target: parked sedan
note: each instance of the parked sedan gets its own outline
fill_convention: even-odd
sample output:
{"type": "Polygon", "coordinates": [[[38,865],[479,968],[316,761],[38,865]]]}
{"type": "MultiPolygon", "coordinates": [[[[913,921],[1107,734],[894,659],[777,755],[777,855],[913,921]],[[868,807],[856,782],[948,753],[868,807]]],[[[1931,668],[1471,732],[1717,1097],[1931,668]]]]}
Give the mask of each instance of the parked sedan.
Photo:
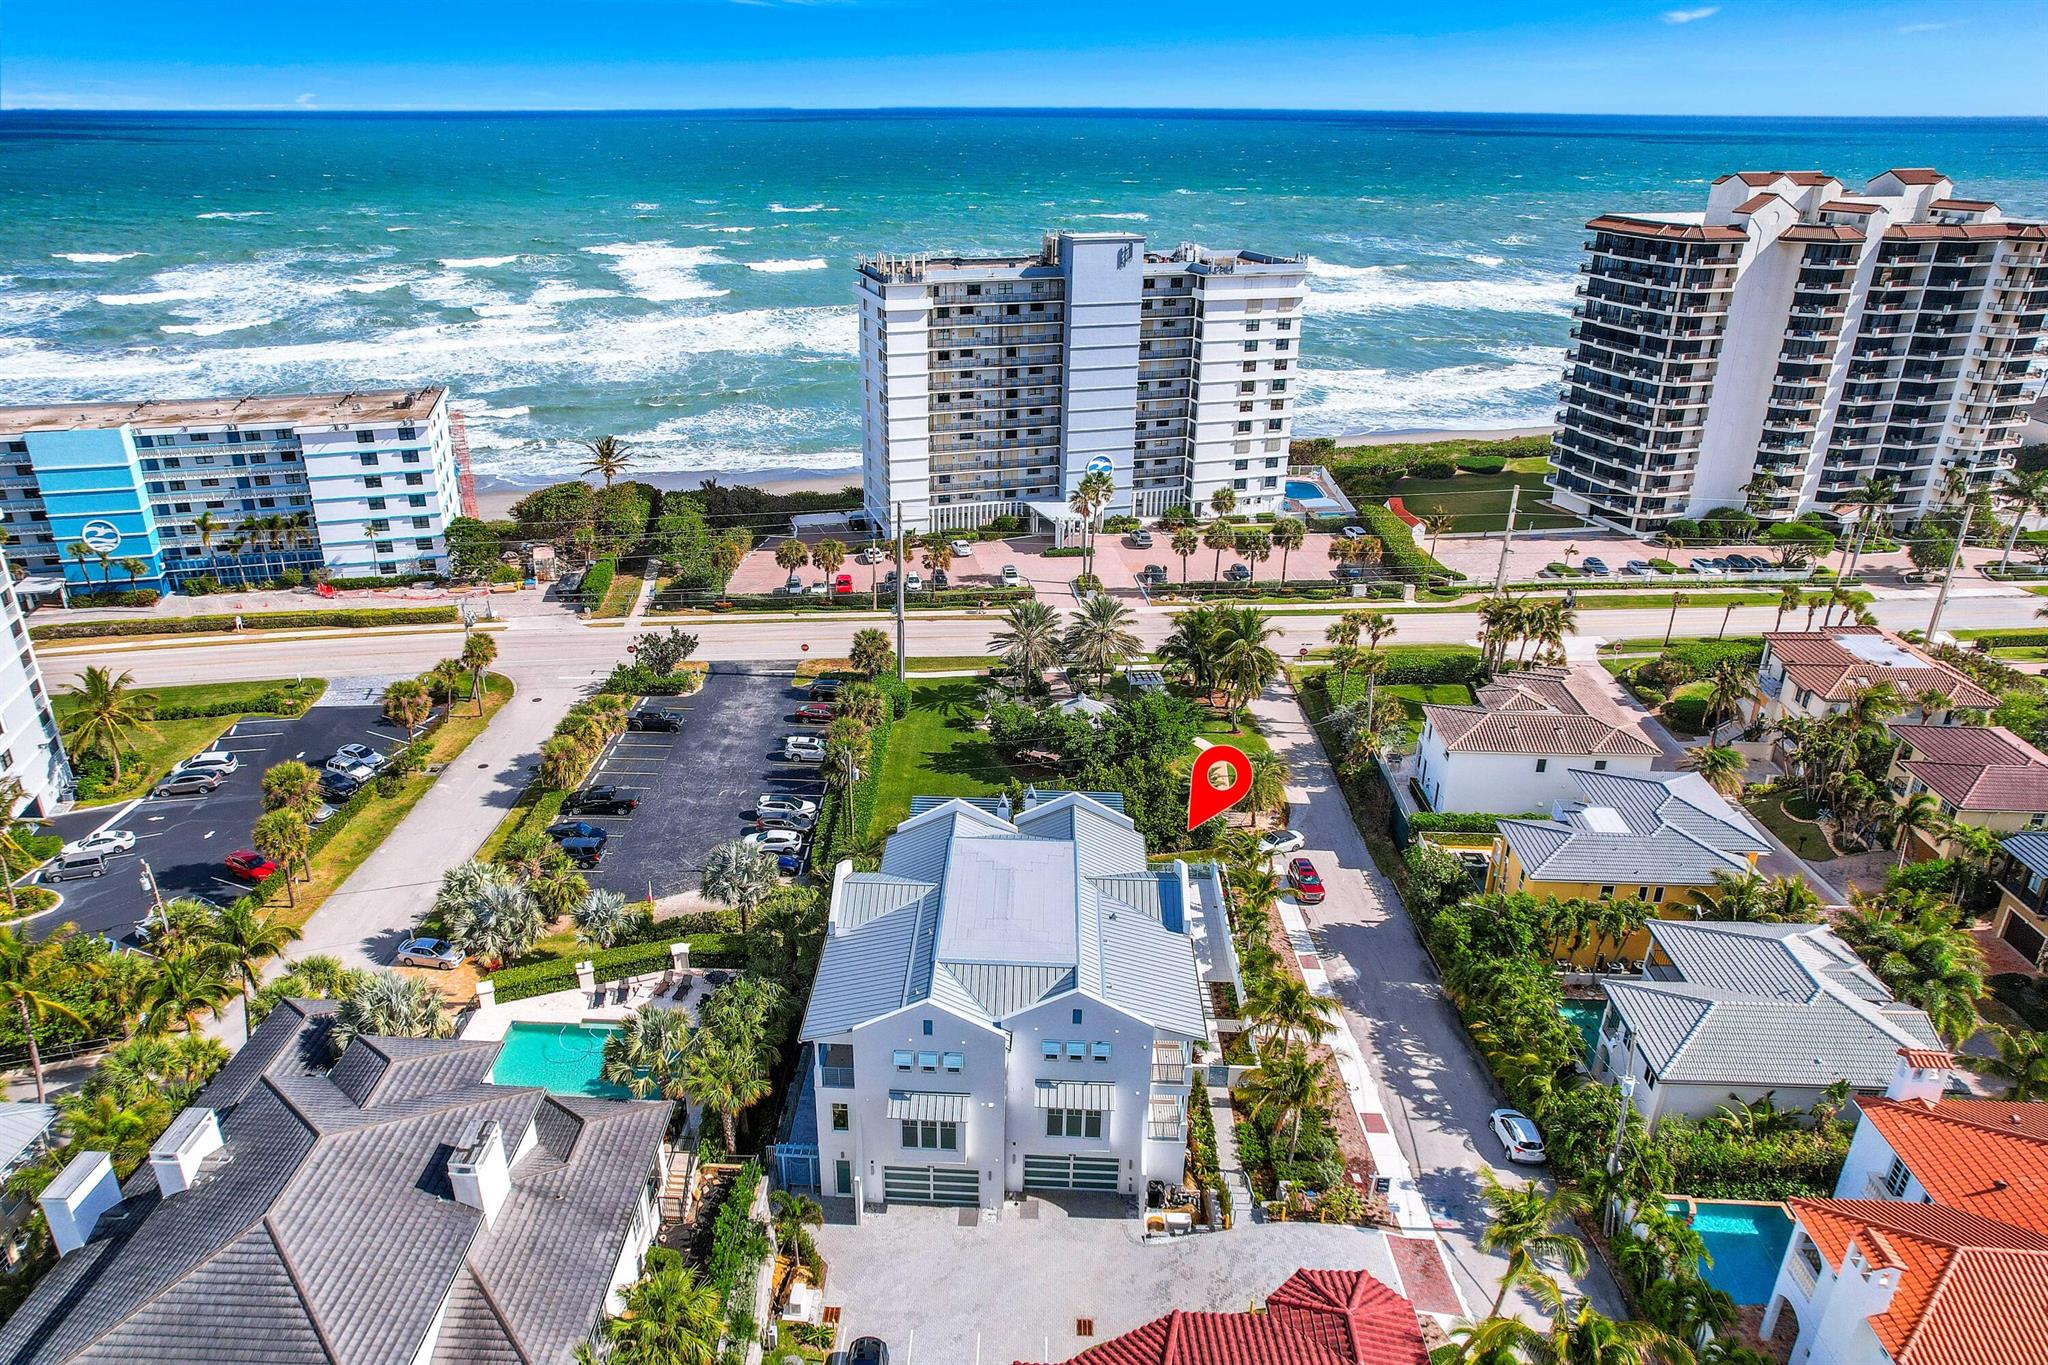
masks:
{"type": "Polygon", "coordinates": [[[851,594],[854,590],[854,580],[852,574],[843,572],[836,575],[832,584],[832,590],[834,594],[851,594]]]}
{"type": "Polygon", "coordinates": [[[1645,576],[1652,572],[1650,564],[1646,561],[1637,559],[1627,561],[1620,572],[1624,575],[1635,576],[1645,576]]]}
{"type": "Polygon", "coordinates": [[[278,870],[274,861],[252,850],[238,850],[228,855],[223,861],[229,873],[238,878],[254,883],[262,882],[278,870]]]}
{"type": "Polygon", "coordinates": [[[1364,527],[1357,525],[1348,525],[1342,529],[1342,536],[1346,539],[1359,539],[1365,537],[1367,533],[1364,527]]]}
{"type": "Polygon", "coordinates": [[[318,783],[323,797],[329,801],[345,801],[352,797],[361,787],[363,779],[340,772],[328,770],[319,774],[318,783]]]}
{"type": "Polygon", "coordinates": [[[764,817],[773,814],[785,814],[815,817],[818,810],[817,803],[804,798],[774,794],[764,794],[758,800],[755,809],[757,816],[764,817]]]}
{"type": "Polygon", "coordinates": [[[812,828],[815,822],[815,816],[811,815],[777,811],[760,814],[755,821],[756,828],[761,830],[782,829],[806,832],[812,828]]]}
{"type": "Polygon", "coordinates": [[[173,773],[153,789],[153,796],[158,797],[206,796],[220,785],[223,777],[215,770],[198,770],[173,773]]]}
{"type": "Polygon", "coordinates": [[[814,735],[791,735],[784,738],[783,757],[787,760],[812,763],[822,762],[825,754],[825,745],[822,739],[814,735]]]}
{"type": "Polygon", "coordinates": [[[567,814],[604,814],[629,815],[638,807],[638,799],[625,794],[614,785],[604,784],[590,787],[570,795],[562,804],[561,811],[567,814]]]}
{"type": "Polygon", "coordinates": [[[1005,564],[1002,569],[1000,575],[1002,586],[1012,588],[1021,586],[1022,582],[1021,572],[1015,564],[1005,564]]]}
{"type": "Polygon", "coordinates": [[[572,820],[570,821],[559,821],[549,826],[544,832],[551,838],[558,841],[573,838],[593,838],[604,839],[609,837],[609,831],[602,827],[586,821],[572,820]]]}
{"type": "Polygon", "coordinates": [[[344,760],[349,764],[359,764],[367,767],[374,771],[382,768],[388,760],[387,756],[367,745],[358,743],[352,743],[341,746],[334,755],[334,760],[344,760]]]}
{"type": "Polygon", "coordinates": [[[445,940],[427,937],[409,939],[401,944],[394,959],[394,965],[432,968],[440,970],[452,970],[466,960],[466,953],[445,940]]]}
{"type": "Polygon", "coordinates": [[[1297,901],[1303,904],[1319,904],[1326,898],[1324,885],[1312,861],[1304,857],[1297,857],[1290,861],[1287,874],[1287,882],[1294,892],[1297,901]]]}
{"type": "Polygon", "coordinates": [[[1491,1128],[1504,1147],[1509,1160],[1522,1163],[1539,1164],[1546,1162],[1545,1146],[1540,1131],[1532,1120],[1517,1110],[1504,1108],[1492,1111],[1489,1118],[1491,1128]]]}
{"type": "Polygon", "coordinates": [[[179,772],[192,772],[211,771],[225,776],[238,771],[239,761],[231,752],[223,750],[210,750],[196,755],[179,765],[179,772]]]}
{"type": "Polygon", "coordinates": [[[836,709],[829,701],[808,701],[797,705],[793,718],[800,722],[815,724],[829,724],[835,717],[836,709]]]}
{"type": "Polygon", "coordinates": [[[1705,575],[1717,575],[1725,572],[1725,566],[1718,566],[1714,561],[1704,557],[1695,557],[1689,560],[1689,567],[1695,572],[1705,575]]]}
{"type": "Polygon", "coordinates": [[[641,708],[629,713],[626,719],[626,729],[630,731],[650,731],[681,732],[684,724],[684,713],[678,710],[662,708],[641,708]]]}
{"type": "Polygon", "coordinates": [[[1600,577],[1608,576],[1611,571],[1603,559],[1596,557],[1586,557],[1581,564],[1582,571],[1589,576],[1600,577]]]}
{"type": "Polygon", "coordinates": [[[951,554],[958,559],[970,556],[973,550],[973,543],[964,539],[956,538],[950,542],[949,549],[951,554]]]}
{"type": "Polygon", "coordinates": [[[761,830],[742,836],[742,842],[762,848],[775,855],[793,854],[802,848],[804,836],[800,833],[788,830],[761,830]]]}
{"type": "Polygon", "coordinates": [[[125,830],[108,829],[99,831],[76,841],[63,845],[62,854],[87,853],[98,853],[109,856],[132,851],[136,842],[135,833],[125,830]]]}
{"type": "Polygon", "coordinates": [[[1284,829],[1271,832],[1260,838],[1258,847],[1261,856],[1269,856],[1293,853],[1305,846],[1305,838],[1300,831],[1292,829],[1284,829]]]}
{"type": "Polygon", "coordinates": [[[1252,571],[1248,565],[1241,563],[1229,566],[1224,576],[1227,581],[1234,582],[1249,582],[1252,577],[1252,571]]]}
{"type": "Polygon", "coordinates": [[[1154,542],[1152,533],[1148,530],[1140,529],[1129,533],[1128,540],[1130,545],[1136,548],[1145,549],[1152,548],[1154,542]]]}

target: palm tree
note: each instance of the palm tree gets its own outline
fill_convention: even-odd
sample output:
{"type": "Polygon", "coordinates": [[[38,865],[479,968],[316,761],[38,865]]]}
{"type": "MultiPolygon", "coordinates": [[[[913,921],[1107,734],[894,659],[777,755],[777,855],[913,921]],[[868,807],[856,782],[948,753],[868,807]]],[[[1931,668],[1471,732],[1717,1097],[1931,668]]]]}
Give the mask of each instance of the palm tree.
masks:
{"type": "Polygon", "coordinates": [[[893,665],[894,652],[886,633],[879,629],[870,627],[857,631],[852,640],[850,650],[850,663],[864,678],[874,679],[893,665]]]}
{"type": "Polygon", "coordinates": [[[657,1095],[672,1102],[684,1099],[684,1059],[692,1037],[688,1016],[681,1010],[647,1004],[629,1013],[604,1043],[600,1075],[606,1082],[624,1087],[641,1100],[657,1095]]]}
{"type": "Polygon", "coordinates": [[[416,679],[398,679],[387,685],[382,698],[383,711],[386,719],[410,736],[432,713],[433,699],[427,685],[416,679]]]}
{"type": "Polygon", "coordinates": [[[1216,552],[1212,574],[1212,582],[1221,582],[1220,558],[1223,552],[1237,548],[1237,533],[1233,524],[1224,520],[1220,516],[1207,525],[1203,533],[1202,544],[1216,552]]]}
{"type": "Polygon", "coordinates": [[[1667,623],[1667,628],[1663,643],[1665,647],[1669,646],[1675,626],[1675,620],[1678,609],[1688,601],[1687,595],[1681,591],[1674,591],[1672,595],[1671,610],[1667,623]]]}
{"type": "Polygon", "coordinates": [[[829,587],[832,578],[844,563],[847,556],[847,546],[835,538],[826,538],[811,548],[811,562],[820,569],[829,587]]]}
{"type": "Polygon", "coordinates": [[[590,889],[571,913],[576,927],[576,940],[607,949],[620,942],[639,917],[628,910],[628,902],[623,894],[603,889],[590,889]]]}
{"type": "Polygon", "coordinates": [[[1480,1250],[1505,1255],[1508,1265],[1488,1314],[1497,1317],[1509,1293],[1518,1285],[1554,1285],[1546,1268],[1554,1265],[1573,1277],[1584,1274],[1588,1265],[1585,1245],[1572,1233],[1555,1231],[1555,1224],[1587,1210],[1586,1197],[1572,1189],[1562,1187],[1547,1191],[1534,1184],[1511,1186],[1503,1183],[1488,1166],[1480,1166],[1484,1199],[1491,1221],[1479,1239],[1480,1250]]]}
{"type": "Polygon", "coordinates": [[[1061,647],[1057,613],[1047,603],[1031,600],[1013,604],[1005,611],[1005,628],[991,636],[991,648],[1001,656],[1021,687],[1029,691],[1040,690],[1044,672],[1059,663],[1061,647]]]}
{"type": "Polygon", "coordinates": [[[60,729],[80,750],[105,756],[112,764],[112,781],[119,785],[122,773],[121,757],[136,732],[157,733],[152,722],[157,705],[154,694],[134,691],[134,674],[124,671],[117,676],[103,666],[87,666],[76,686],[63,693],[73,704],[61,714],[60,729]]]}
{"type": "Polygon", "coordinates": [[[594,473],[600,476],[606,489],[610,489],[616,479],[622,475],[635,460],[627,444],[610,435],[604,435],[584,443],[589,457],[580,472],[586,474],[594,473]]]}
{"type": "Polygon", "coordinates": [[[461,663],[471,674],[472,699],[480,716],[483,711],[483,694],[486,671],[497,656],[498,648],[493,637],[480,631],[472,631],[466,635],[460,657],[461,663]]]}
{"type": "Polygon", "coordinates": [[[1422,520],[1428,536],[1428,554],[1431,559],[1435,559],[1435,551],[1439,537],[1455,528],[1455,516],[1447,511],[1439,511],[1424,516],[1422,520]]]}
{"type": "Polygon", "coordinates": [[[1210,496],[1210,511],[1217,517],[1227,517],[1234,510],[1236,503],[1235,491],[1226,486],[1217,488],[1210,496]]]}
{"type": "Polygon", "coordinates": [[[625,1291],[623,1313],[605,1321],[602,1330],[608,1347],[601,1358],[609,1365],[715,1365],[725,1327],[719,1290],[699,1280],[694,1270],[677,1259],[668,1260],[625,1291]]]}
{"type": "Polygon", "coordinates": [[[1274,1055],[1261,1058],[1258,1067],[1246,1075],[1239,1090],[1249,1117],[1257,1118],[1270,1117],[1273,1130],[1289,1129],[1288,1158],[1292,1161],[1297,1149],[1303,1120],[1328,1093],[1328,1080],[1323,1066],[1300,1045],[1288,1045],[1274,1055]]]}
{"type": "Polygon", "coordinates": [[[1725,796],[1734,796],[1740,793],[1744,785],[1743,776],[1747,761],[1740,752],[1731,746],[1707,745],[1688,750],[1682,762],[1684,767],[1698,773],[1718,792],[1725,796]]]}
{"type": "Polygon", "coordinates": [[[719,1114],[727,1153],[737,1150],[736,1117],[772,1092],[772,1084],[755,1049],[732,1042],[707,1037],[687,1054],[685,1062],[685,1086],[690,1099],[719,1114]]]}
{"type": "Polygon", "coordinates": [[[1094,533],[1097,518],[1113,497],[1114,489],[1110,475],[1097,470],[1083,474],[1070,498],[1069,507],[1083,520],[1084,573],[1093,575],[1094,533]]]}
{"type": "Polygon", "coordinates": [[[809,549],[804,542],[794,537],[784,539],[779,543],[774,553],[775,562],[786,572],[793,575],[810,561],[809,549]]]}
{"type": "Polygon", "coordinates": [[[62,957],[62,943],[78,930],[76,925],[67,923],[45,938],[33,940],[17,936],[11,928],[0,925],[0,1007],[13,1011],[24,1034],[38,1103],[47,1102],[42,1065],[35,1029],[38,1023],[51,1018],[83,1024],[82,1016],[61,998],[60,991],[72,970],[62,957]]]}
{"type": "Polygon", "coordinates": [[[1080,667],[1096,673],[1099,687],[1106,685],[1107,675],[1143,649],[1142,641],[1130,627],[1136,619],[1133,612],[1105,593],[1090,597],[1068,626],[1064,639],[1064,650],[1067,657],[1080,667]]]}
{"type": "Polygon", "coordinates": [[[496,964],[524,952],[547,931],[548,917],[528,887],[515,881],[492,881],[479,886],[473,895],[451,906],[444,918],[443,933],[447,939],[471,955],[496,964]]]}
{"type": "Polygon", "coordinates": [[[450,1036],[453,1022],[438,991],[424,979],[383,970],[372,972],[355,990],[339,998],[331,1034],[332,1046],[337,1055],[357,1036],[439,1038],[450,1036]]]}
{"type": "Polygon", "coordinates": [[[1713,877],[1715,891],[1708,899],[1702,918],[1715,921],[1765,923],[1811,923],[1818,918],[1820,899],[1803,877],[1767,878],[1755,872],[1733,873],[1718,870],[1713,877]]]}
{"type": "Polygon", "coordinates": [[[199,539],[203,557],[211,568],[213,543],[222,528],[222,522],[209,510],[203,510],[194,517],[192,528],[199,539]]]}
{"type": "Polygon", "coordinates": [[[1937,836],[1948,822],[1942,810],[1940,797],[1930,791],[1923,790],[1915,792],[1898,803],[1891,814],[1890,823],[1897,842],[1898,857],[1896,866],[1904,867],[1912,836],[1917,833],[1929,836],[1937,836]]]}
{"type": "Polygon", "coordinates": [[[1281,667],[1279,658],[1268,642],[1280,633],[1266,614],[1254,607],[1223,608],[1217,624],[1218,676],[1231,711],[1233,734],[1242,729],[1236,713],[1252,698],[1278,677],[1281,667]]]}
{"type": "Polygon", "coordinates": [[[789,1264],[776,1288],[773,1303],[785,1301],[798,1266],[814,1268],[820,1261],[818,1249],[809,1228],[823,1226],[823,1211],[818,1202],[810,1196],[786,1190],[776,1190],[771,1198],[771,1227],[777,1249],[789,1264]]]}
{"type": "Polygon", "coordinates": [[[1246,531],[1237,536],[1236,551],[1240,558],[1253,567],[1253,581],[1256,581],[1258,567],[1271,558],[1272,542],[1270,535],[1261,531],[1246,531]]]}
{"type": "Polygon", "coordinates": [[[1243,1006],[1245,1017],[1255,1035],[1262,1035],[1267,1042],[1300,1036],[1313,1043],[1335,1031],[1336,1026],[1330,1021],[1337,1012],[1335,1000],[1314,994],[1299,977],[1281,973],[1270,973],[1254,981],[1247,991],[1243,1006]]]}
{"type": "Polygon", "coordinates": [[[717,844],[707,853],[701,877],[701,890],[705,896],[738,912],[741,933],[749,931],[751,915],[777,886],[776,858],[760,845],[741,839],[717,844]]]}
{"type": "MultiPolygon", "coordinates": [[[[221,909],[209,929],[209,935],[217,949],[217,959],[223,962],[230,973],[241,978],[241,992],[245,1005],[261,983],[259,970],[263,962],[284,952],[287,947],[301,937],[299,930],[257,910],[246,898],[221,909]]],[[[248,1031],[245,1012],[245,1039],[248,1031]]]]}
{"type": "Polygon", "coordinates": [[[59,1101],[57,1127],[68,1149],[106,1151],[117,1166],[124,1168],[139,1165],[172,1116],[168,1101],[157,1093],[141,1087],[126,1096],[106,1087],[89,1092],[66,1095],[59,1101]]]}
{"type": "Polygon", "coordinates": [[[1969,934],[1955,926],[1952,907],[1931,897],[1891,902],[1887,896],[1874,897],[1852,892],[1852,909],[1836,921],[1836,929],[1895,997],[1926,1012],[1941,1037],[1958,1048],[1981,1026],[1975,1003],[1984,993],[1981,952],[1969,934]]]}
{"type": "Polygon", "coordinates": [[[197,1014],[208,1010],[219,1016],[227,1001],[237,994],[225,974],[221,951],[217,945],[186,943],[175,947],[159,958],[159,971],[144,990],[145,1031],[153,1037],[169,1031],[173,1021],[181,1021],[187,1034],[195,1031],[197,1014]]]}
{"type": "Polygon", "coordinates": [[[1357,634],[1366,644],[1368,658],[1366,665],[1368,681],[1367,706],[1368,716],[1374,712],[1376,700],[1376,680],[1379,669],[1379,648],[1384,641],[1397,633],[1398,628],[1392,617],[1382,612],[1353,612],[1345,614],[1347,618],[1356,618],[1357,634]]]}
{"type": "Polygon", "coordinates": [[[1742,703],[1753,696],[1755,684],[1754,672],[1733,660],[1723,660],[1715,665],[1710,675],[1705,717],[1710,734],[1722,719],[1739,718],[1742,703]]]}
{"type": "Polygon", "coordinates": [[[1280,581],[1283,587],[1287,580],[1288,559],[1292,551],[1302,548],[1306,537],[1306,526],[1300,519],[1292,517],[1280,517],[1271,525],[1270,536],[1272,544],[1280,550],[1282,559],[1280,581]]]}
{"type": "Polygon", "coordinates": [[[2016,1104],[2048,1100],[2048,1035],[2028,1028],[2017,1032],[2001,1028],[1996,1037],[1998,1056],[1980,1061],[1979,1068],[1987,1074],[2007,1080],[2011,1086],[2003,1098],[2016,1104]]]}
{"type": "Polygon", "coordinates": [[[1201,545],[1201,538],[1192,527],[1182,526],[1173,532],[1171,543],[1172,552],[1181,558],[1183,565],[1183,587],[1187,585],[1189,573],[1189,559],[1201,545]]]}

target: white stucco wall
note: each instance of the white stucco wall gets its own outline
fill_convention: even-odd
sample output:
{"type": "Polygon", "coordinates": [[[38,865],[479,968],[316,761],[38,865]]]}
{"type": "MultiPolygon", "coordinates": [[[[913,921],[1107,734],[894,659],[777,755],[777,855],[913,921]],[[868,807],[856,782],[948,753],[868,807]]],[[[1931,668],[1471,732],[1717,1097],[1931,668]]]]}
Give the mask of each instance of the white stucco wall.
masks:
{"type": "Polygon", "coordinates": [[[1449,812],[1486,812],[1516,814],[1550,810],[1556,801],[1581,799],[1582,795],[1569,775],[1570,768],[1582,768],[1640,775],[1652,772],[1655,755],[1607,757],[1485,753],[1448,753],[1435,727],[1426,723],[1417,747],[1418,776],[1434,810],[1449,812]]]}

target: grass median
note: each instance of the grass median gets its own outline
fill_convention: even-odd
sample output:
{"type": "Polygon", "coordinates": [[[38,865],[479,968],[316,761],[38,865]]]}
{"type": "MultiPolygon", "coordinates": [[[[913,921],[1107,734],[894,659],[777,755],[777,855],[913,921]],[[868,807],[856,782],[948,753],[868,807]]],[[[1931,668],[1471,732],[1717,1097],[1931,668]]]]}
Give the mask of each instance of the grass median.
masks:
{"type": "MultiPolygon", "coordinates": [[[[115,804],[143,795],[176,764],[208,748],[228,727],[250,716],[298,716],[326,689],[325,679],[259,680],[135,689],[154,697],[158,713],[173,712],[173,717],[151,722],[149,728],[133,730],[133,747],[122,756],[120,781],[113,781],[111,764],[96,755],[72,754],[82,807],[115,804]],[[210,715],[175,715],[194,711],[212,711],[210,715]]],[[[81,699],[73,692],[57,692],[52,699],[60,730],[77,710],[81,699]]]]}

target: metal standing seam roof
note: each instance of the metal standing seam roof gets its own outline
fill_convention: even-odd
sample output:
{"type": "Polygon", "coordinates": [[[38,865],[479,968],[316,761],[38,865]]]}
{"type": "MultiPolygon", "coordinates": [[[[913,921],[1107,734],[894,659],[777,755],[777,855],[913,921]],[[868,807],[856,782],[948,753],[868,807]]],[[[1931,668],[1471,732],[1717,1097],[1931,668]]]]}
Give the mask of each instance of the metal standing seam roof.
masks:
{"type": "Polygon", "coordinates": [[[1746,872],[1751,866],[1746,854],[1766,851],[1769,847],[1745,816],[1734,810],[1696,773],[1629,774],[1573,768],[1568,774],[1585,798],[1581,807],[1560,809],[1560,820],[1502,820],[1498,829],[1531,880],[1607,884],[1710,885],[1716,872],[1746,872]],[[1595,811],[1612,811],[1613,820],[1593,817],[1595,811]]]}
{"type": "Polygon", "coordinates": [[[1109,1083],[1040,1079],[1035,1084],[1035,1107],[1040,1108],[1055,1108],[1108,1111],[1115,1108],[1116,1088],[1109,1083]]]}
{"type": "Polygon", "coordinates": [[[896,1090],[890,1090],[887,1102],[887,1117],[892,1119],[946,1122],[964,1122],[967,1116],[967,1107],[971,1097],[967,1094],[896,1090]]]}
{"type": "Polygon", "coordinates": [[[2043,876],[2048,876],[2048,831],[2027,831],[2014,834],[2002,840],[2001,847],[2031,872],[2043,876]]]}
{"type": "Polygon", "coordinates": [[[48,1132],[56,1117],[57,1111],[53,1105],[24,1101],[0,1102],[0,1171],[25,1154],[48,1132]]]}

